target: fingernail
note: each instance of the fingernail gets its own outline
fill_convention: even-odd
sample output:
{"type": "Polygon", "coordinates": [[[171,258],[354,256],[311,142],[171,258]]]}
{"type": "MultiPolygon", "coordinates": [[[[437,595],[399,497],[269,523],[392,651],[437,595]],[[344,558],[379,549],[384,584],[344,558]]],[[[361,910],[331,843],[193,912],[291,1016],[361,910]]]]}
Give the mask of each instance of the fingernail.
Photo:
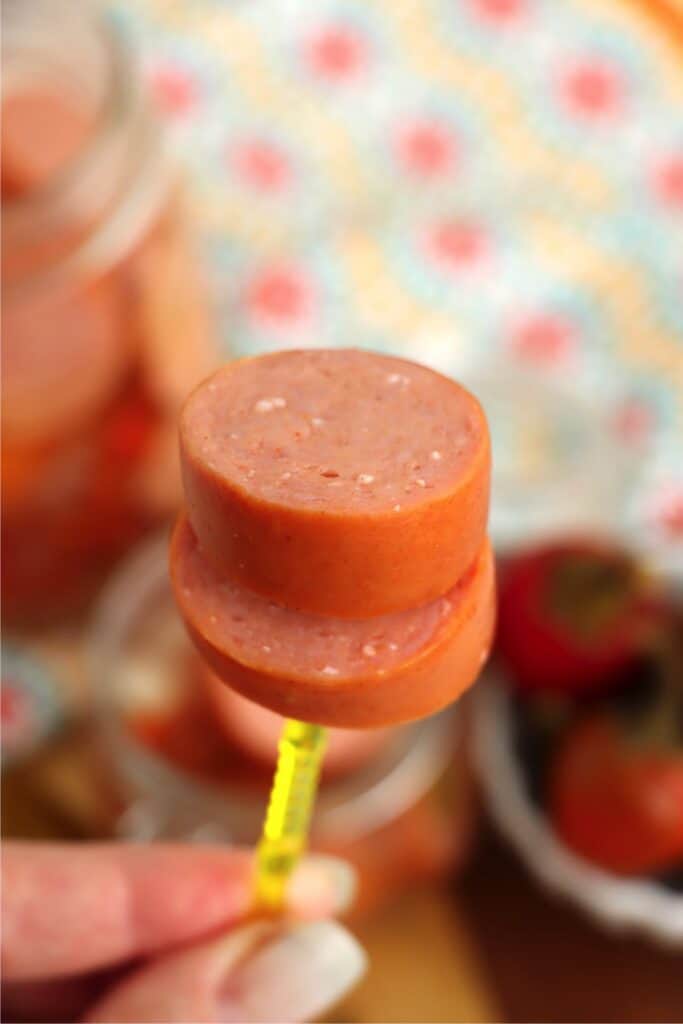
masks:
{"type": "Polygon", "coordinates": [[[356,892],[357,882],[355,870],[347,862],[334,857],[323,855],[310,855],[299,864],[291,878],[287,891],[287,904],[297,915],[304,917],[316,917],[341,914],[351,906],[356,892]]]}
{"type": "Polygon", "coordinates": [[[230,971],[217,1000],[217,1020],[228,1023],[258,1024],[286,1021],[295,1024],[313,1019],[329,1009],[347,992],[364,973],[366,966],[365,954],[354,938],[338,923],[331,921],[318,921],[290,926],[287,930],[278,932],[258,948],[236,968],[230,971]]]}

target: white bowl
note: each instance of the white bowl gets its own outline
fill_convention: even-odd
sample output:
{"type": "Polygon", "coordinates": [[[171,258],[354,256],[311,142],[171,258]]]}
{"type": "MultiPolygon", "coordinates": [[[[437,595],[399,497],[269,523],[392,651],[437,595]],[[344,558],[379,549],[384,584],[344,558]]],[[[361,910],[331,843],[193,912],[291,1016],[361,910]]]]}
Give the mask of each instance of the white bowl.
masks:
{"type": "Polygon", "coordinates": [[[683,947],[683,896],[668,891],[653,882],[625,879],[609,874],[571,852],[555,835],[542,812],[529,798],[519,761],[515,753],[510,694],[499,676],[490,671],[475,689],[474,706],[474,752],[476,767],[492,817],[534,875],[552,891],[571,900],[602,926],[621,932],[636,932],[669,947],[683,947]]]}

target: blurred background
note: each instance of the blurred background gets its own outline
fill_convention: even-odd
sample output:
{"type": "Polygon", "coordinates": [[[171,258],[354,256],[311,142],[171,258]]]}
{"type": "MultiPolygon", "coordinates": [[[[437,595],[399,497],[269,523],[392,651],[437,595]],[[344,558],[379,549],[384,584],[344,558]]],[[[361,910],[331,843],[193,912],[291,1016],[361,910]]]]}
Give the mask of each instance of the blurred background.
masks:
{"type": "Polygon", "coordinates": [[[175,419],[186,392],[222,360],[284,347],[354,345],[415,358],[461,380],[479,395],[490,419],[494,449],[492,532],[499,559],[499,633],[495,657],[471,697],[433,719],[402,729],[333,735],[315,826],[314,845],[352,859],[362,882],[352,925],[371,953],[370,975],[335,1016],[336,1021],[671,1021],[683,1008],[683,329],[683,4],[678,0],[331,0],[306,7],[288,0],[126,0],[104,5],[64,0],[5,0],[2,10],[2,808],[3,836],[254,842],[264,810],[279,721],[216,683],[189,648],[167,592],[165,537],[180,502],[175,419]]]}

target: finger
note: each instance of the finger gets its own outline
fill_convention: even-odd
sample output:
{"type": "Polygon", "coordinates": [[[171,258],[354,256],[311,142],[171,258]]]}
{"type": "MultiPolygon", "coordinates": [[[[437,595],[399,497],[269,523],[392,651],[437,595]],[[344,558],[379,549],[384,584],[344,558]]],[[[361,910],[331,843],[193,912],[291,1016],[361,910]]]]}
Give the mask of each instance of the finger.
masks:
{"type": "Polygon", "coordinates": [[[351,907],[355,898],[357,886],[357,878],[355,870],[349,863],[328,855],[316,854],[307,856],[298,866],[290,879],[286,894],[288,915],[301,919],[313,919],[341,915],[351,907]]]}
{"type": "MultiPolygon", "coordinates": [[[[182,944],[240,920],[251,907],[253,862],[251,853],[236,849],[220,850],[187,846],[100,844],[87,845],[8,843],[3,846],[2,929],[2,963],[4,980],[42,979],[99,968],[182,944]]],[[[349,867],[329,857],[302,864],[297,882],[292,885],[292,910],[306,916],[332,914],[352,895],[352,875],[349,867]]]]}
{"type": "Polygon", "coordinates": [[[352,987],[365,971],[366,957],[357,941],[340,925],[329,920],[280,926],[274,923],[260,922],[245,926],[230,934],[185,951],[167,956],[129,976],[93,1007],[84,1019],[91,1024],[114,1022],[221,1022],[253,1022],[286,1021],[292,1024],[313,1019],[329,1009],[352,987]]]}
{"type": "Polygon", "coordinates": [[[150,847],[97,844],[89,845],[10,843],[3,850],[2,964],[5,981],[49,977],[96,968],[188,941],[239,918],[248,907],[252,861],[246,852],[166,846],[150,847]]]}

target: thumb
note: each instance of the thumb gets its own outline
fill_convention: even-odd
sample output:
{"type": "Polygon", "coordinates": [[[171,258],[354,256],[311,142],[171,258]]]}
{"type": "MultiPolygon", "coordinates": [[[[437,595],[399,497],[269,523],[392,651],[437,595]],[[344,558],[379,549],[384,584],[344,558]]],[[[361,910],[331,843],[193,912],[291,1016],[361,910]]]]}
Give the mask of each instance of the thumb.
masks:
{"type": "Polygon", "coordinates": [[[129,976],[93,1007],[84,1020],[91,1022],[196,1022],[200,1024],[226,1022],[305,1022],[317,1017],[338,1001],[364,973],[366,962],[365,954],[354,938],[339,924],[330,920],[291,924],[261,921],[247,925],[225,936],[156,961],[129,976]]]}

